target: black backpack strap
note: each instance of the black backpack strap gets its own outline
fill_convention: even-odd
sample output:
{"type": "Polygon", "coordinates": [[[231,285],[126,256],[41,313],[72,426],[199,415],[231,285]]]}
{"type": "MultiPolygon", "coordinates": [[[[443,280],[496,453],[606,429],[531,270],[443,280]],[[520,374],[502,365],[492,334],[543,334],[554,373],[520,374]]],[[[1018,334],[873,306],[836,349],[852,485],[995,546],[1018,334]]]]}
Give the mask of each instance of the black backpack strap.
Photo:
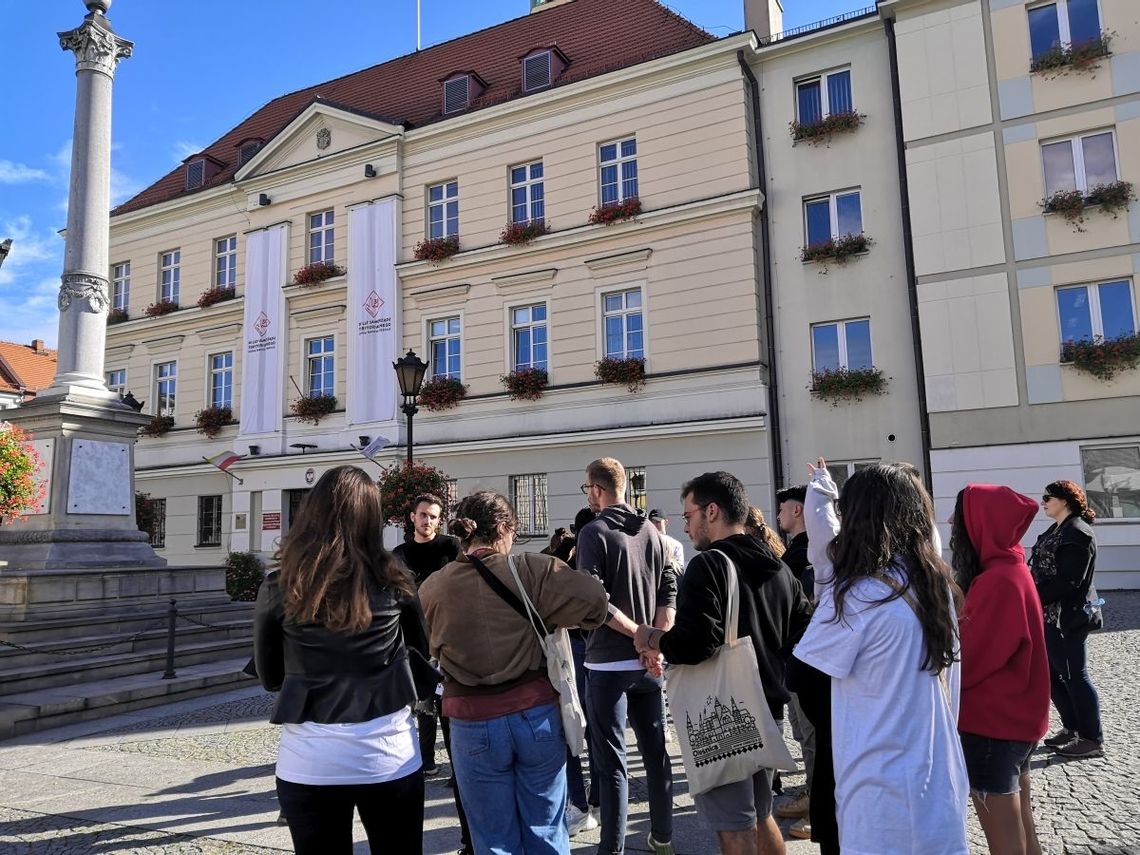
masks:
{"type": "MultiPolygon", "coordinates": [[[[509,606],[534,627],[534,623],[529,612],[522,602],[479,558],[468,555],[473,565],[484,580],[498,596],[506,602],[509,606]]],[[[546,636],[544,627],[539,636],[546,636]]]]}

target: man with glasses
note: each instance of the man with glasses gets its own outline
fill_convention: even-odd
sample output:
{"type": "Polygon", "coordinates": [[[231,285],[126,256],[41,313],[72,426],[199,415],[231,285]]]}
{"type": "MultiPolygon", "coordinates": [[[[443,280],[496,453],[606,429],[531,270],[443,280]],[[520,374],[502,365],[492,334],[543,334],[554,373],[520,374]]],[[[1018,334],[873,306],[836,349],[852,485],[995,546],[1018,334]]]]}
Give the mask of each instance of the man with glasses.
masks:
{"type": "Polygon", "coordinates": [[[664,697],[659,655],[640,657],[632,642],[638,624],[648,624],[665,629],[671,625],[676,599],[676,575],[667,568],[663,544],[655,527],[622,501],[627,481],[623,465],[614,458],[602,458],[589,464],[582,490],[597,517],[582,528],[577,537],[576,567],[600,577],[609,595],[611,620],[591,633],[586,649],[586,706],[591,753],[597,772],[601,811],[601,840],[598,853],[623,853],[628,809],[628,775],[625,735],[627,717],[633,728],[645,768],[650,812],[649,850],[657,855],[672,855],[672,771],[666,748],[664,697]]]}

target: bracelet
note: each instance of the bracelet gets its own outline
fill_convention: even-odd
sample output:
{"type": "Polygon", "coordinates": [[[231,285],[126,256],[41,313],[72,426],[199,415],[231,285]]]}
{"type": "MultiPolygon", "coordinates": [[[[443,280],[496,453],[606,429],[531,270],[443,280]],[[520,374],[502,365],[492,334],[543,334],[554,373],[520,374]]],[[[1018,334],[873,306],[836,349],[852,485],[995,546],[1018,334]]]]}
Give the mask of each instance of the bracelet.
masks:
{"type": "Polygon", "coordinates": [[[659,641],[660,637],[664,634],[664,630],[655,627],[651,632],[647,641],[649,648],[655,650],[660,650],[659,645],[654,643],[655,640],[659,641]]]}

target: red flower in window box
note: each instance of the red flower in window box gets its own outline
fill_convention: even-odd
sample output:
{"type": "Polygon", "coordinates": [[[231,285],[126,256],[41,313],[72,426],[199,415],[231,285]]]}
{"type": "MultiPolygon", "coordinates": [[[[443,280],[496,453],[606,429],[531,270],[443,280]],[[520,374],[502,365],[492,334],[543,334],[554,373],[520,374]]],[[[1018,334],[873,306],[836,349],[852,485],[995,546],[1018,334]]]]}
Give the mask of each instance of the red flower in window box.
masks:
{"type": "Polygon", "coordinates": [[[501,376],[500,380],[508,391],[511,399],[516,400],[537,400],[541,398],[549,382],[548,372],[541,368],[523,368],[501,376]]]}
{"type": "Polygon", "coordinates": [[[139,435],[149,437],[161,437],[173,429],[175,423],[173,416],[155,415],[150,422],[139,429],[139,435]]]}
{"type": "Polygon", "coordinates": [[[612,203],[594,207],[587,221],[591,224],[600,224],[609,225],[614,223],[631,219],[642,213],[642,203],[638,197],[630,197],[620,202],[612,203]]]}
{"type": "Polygon", "coordinates": [[[459,250],[459,239],[455,236],[424,239],[415,245],[413,253],[416,260],[425,260],[437,264],[456,254],[459,250]]]}
{"type": "Polygon", "coordinates": [[[236,290],[232,287],[214,287],[202,293],[197,300],[197,305],[202,309],[217,303],[234,299],[236,295],[236,290]]]}
{"type": "Polygon", "coordinates": [[[230,407],[208,407],[196,413],[195,419],[197,431],[211,440],[220,432],[222,428],[233,423],[233,415],[230,407]]]}
{"type": "Polygon", "coordinates": [[[300,422],[309,422],[316,426],[321,419],[335,411],[337,406],[337,400],[335,396],[329,395],[318,395],[314,396],[302,396],[292,402],[291,410],[300,422]]]}
{"type": "Polygon", "coordinates": [[[541,220],[531,220],[520,222],[508,223],[500,235],[500,242],[509,245],[526,245],[539,236],[549,233],[550,229],[546,222],[541,220]]]}
{"type": "Polygon", "coordinates": [[[1140,366],[1140,335],[1132,334],[1106,340],[1099,335],[1092,340],[1068,341],[1062,347],[1061,362],[1073,365],[1077,370],[1090,374],[1103,381],[1109,381],[1122,371],[1132,370],[1140,366]]]}
{"type": "Polygon", "coordinates": [[[858,401],[867,395],[879,395],[885,392],[889,378],[884,375],[881,369],[870,367],[862,369],[849,369],[845,368],[829,369],[812,373],[812,382],[808,387],[813,397],[830,401],[834,407],[841,401],[858,401]]]}
{"type": "Polygon", "coordinates": [[[107,321],[107,325],[113,325],[124,322],[129,320],[129,314],[127,310],[123,308],[111,308],[108,314],[107,321]]]}
{"type": "Polygon", "coordinates": [[[1102,31],[1100,34],[1084,41],[1070,44],[1056,44],[1031,62],[1030,72],[1041,74],[1047,79],[1067,74],[1071,71],[1082,72],[1092,72],[1099,68],[1100,60],[1110,55],[1110,44],[1116,34],[1110,31],[1102,31]]]}
{"type": "Polygon", "coordinates": [[[1062,215],[1073,228],[1074,232],[1084,232],[1085,208],[1096,206],[1104,213],[1116,218],[1121,210],[1127,210],[1135,198],[1131,182],[1117,181],[1097,185],[1091,188],[1086,195],[1079,190],[1067,190],[1057,191],[1039,203],[1046,213],[1057,213],[1062,215]]]}
{"type": "Polygon", "coordinates": [[[833,261],[839,264],[844,264],[853,257],[868,251],[873,241],[863,233],[844,235],[837,239],[832,239],[803,247],[800,253],[800,260],[805,263],[833,261]]]}
{"type": "Polygon", "coordinates": [[[788,124],[794,142],[804,141],[812,145],[828,144],[835,133],[851,133],[861,126],[866,115],[854,110],[832,113],[815,121],[805,122],[793,121],[788,124]]]}
{"type": "Polygon", "coordinates": [[[423,384],[417,401],[430,411],[435,412],[454,408],[467,395],[468,387],[457,379],[445,376],[438,376],[430,379],[423,384]]]}
{"type": "Polygon", "coordinates": [[[156,303],[148,305],[144,312],[147,317],[159,317],[176,311],[180,308],[178,303],[171,300],[163,299],[156,303]]]}
{"type": "Polygon", "coordinates": [[[595,364],[595,376],[604,383],[625,384],[630,392],[637,392],[645,383],[645,360],[641,358],[621,358],[606,357],[595,364]]]}
{"type": "Polygon", "coordinates": [[[307,265],[296,272],[293,278],[293,284],[311,287],[329,279],[346,274],[346,270],[332,262],[320,261],[307,265]]]}
{"type": "Polygon", "coordinates": [[[378,480],[382,511],[385,521],[394,525],[406,526],[410,514],[414,509],[413,502],[417,496],[427,493],[435,495],[442,500],[441,517],[446,518],[449,513],[447,475],[441,470],[420,462],[400,462],[382,470],[378,480]]]}

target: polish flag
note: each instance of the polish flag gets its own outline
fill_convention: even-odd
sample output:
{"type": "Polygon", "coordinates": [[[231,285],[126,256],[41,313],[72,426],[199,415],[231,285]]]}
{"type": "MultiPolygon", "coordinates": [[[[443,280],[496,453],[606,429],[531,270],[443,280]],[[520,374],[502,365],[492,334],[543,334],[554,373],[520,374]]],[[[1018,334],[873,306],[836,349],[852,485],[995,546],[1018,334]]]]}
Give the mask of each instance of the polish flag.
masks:
{"type": "Polygon", "coordinates": [[[207,461],[220,470],[225,471],[236,462],[245,456],[239,455],[231,451],[226,451],[207,459],[207,461]]]}

